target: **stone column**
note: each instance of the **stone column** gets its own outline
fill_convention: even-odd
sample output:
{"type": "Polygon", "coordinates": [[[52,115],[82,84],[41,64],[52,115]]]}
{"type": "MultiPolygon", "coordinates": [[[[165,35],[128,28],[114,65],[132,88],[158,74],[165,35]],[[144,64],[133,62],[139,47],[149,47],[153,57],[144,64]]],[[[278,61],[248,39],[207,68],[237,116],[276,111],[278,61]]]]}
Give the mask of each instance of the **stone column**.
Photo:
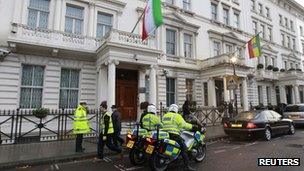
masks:
{"type": "Polygon", "coordinates": [[[152,104],[157,105],[156,102],[157,102],[156,97],[156,70],[157,66],[153,65],[150,66],[149,82],[149,103],[152,104]]]}
{"type": "Polygon", "coordinates": [[[223,80],[224,94],[224,98],[225,102],[229,102],[230,101],[229,97],[230,99],[229,91],[227,89],[227,79],[224,75],[223,80]]]}
{"type": "Polygon", "coordinates": [[[208,106],[212,106],[216,107],[216,97],[215,86],[215,82],[213,78],[209,78],[208,83],[208,106]]]}
{"type": "Polygon", "coordinates": [[[243,97],[243,105],[244,111],[248,111],[249,110],[248,97],[248,93],[247,80],[245,77],[242,82],[243,95],[242,99],[243,97]]]}
{"type": "Polygon", "coordinates": [[[291,104],[295,104],[296,103],[295,98],[295,89],[293,85],[291,88],[291,104]]]}
{"type": "Polygon", "coordinates": [[[286,89],[284,85],[280,85],[282,86],[279,86],[280,92],[280,102],[283,103],[287,104],[286,89]]]}
{"type": "Polygon", "coordinates": [[[96,100],[98,106],[97,106],[98,108],[101,103],[101,102],[107,100],[107,94],[108,90],[107,92],[108,87],[107,70],[107,68],[103,65],[99,67],[97,73],[98,71],[98,76],[97,93],[97,99],[98,97],[97,102],[96,100]]]}
{"type": "Polygon", "coordinates": [[[115,85],[116,78],[116,65],[120,64],[119,63],[119,61],[115,60],[110,60],[106,62],[106,65],[108,65],[108,96],[107,100],[108,108],[109,110],[112,105],[115,105],[115,92],[116,84],[115,85]]]}
{"type": "Polygon", "coordinates": [[[62,1],[60,0],[56,0],[55,4],[56,2],[54,17],[54,23],[53,27],[54,25],[54,30],[60,31],[58,30],[60,30],[61,16],[62,1]]]}
{"type": "Polygon", "coordinates": [[[88,34],[90,37],[94,37],[94,22],[95,24],[94,19],[95,15],[94,14],[94,10],[95,4],[93,3],[89,3],[89,21],[88,30],[88,34]]]}
{"type": "Polygon", "coordinates": [[[294,96],[295,102],[294,100],[295,104],[299,104],[300,102],[299,90],[299,86],[298,85],[294,85],[293,87],[294,91],[294,96]]]}

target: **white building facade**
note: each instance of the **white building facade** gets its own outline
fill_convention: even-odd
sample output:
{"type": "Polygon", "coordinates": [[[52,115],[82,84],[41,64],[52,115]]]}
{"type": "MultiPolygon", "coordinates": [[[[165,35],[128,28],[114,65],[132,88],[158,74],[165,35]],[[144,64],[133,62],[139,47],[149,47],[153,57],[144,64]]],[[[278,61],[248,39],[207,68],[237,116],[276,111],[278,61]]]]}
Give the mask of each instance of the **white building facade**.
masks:
{"type": "Polygon", "coordinates": [[[141,40],[141,21],[135,29],[134,33],[130,33],[138,19],[141,15],[146,4],[146,0],[0,0],[0,20],[2,24],[0,28],[0,49],[12,51],[8,56],[2,56],[0,64],[0,109],[29,109],[43,107],[52,109],[65,108],[75,108],[79,100],[86,100],[90,108],[97,108],[102,100],[107,100],[109,106],[116,104],[121,112],[123,120],[136,120],[139,113],[139,103],[146,101],[159,105],[167,106],[173,103],[181,105],[186,99],[196,101],[198,106],[218,106],[224,101],[228,102],[235,98],[233,91],[227,90],[227,81],[234,73],[231,61],[232,52],[237,51],[237,62],[235,66],[236,75],[240,77],[240,84],[237,91],[238,105],[247,111],[251,105],[287,103],[292,104],[304,102],[304,76],[303,71],[304,55],[304,8],[292,0],[168,0],[164,0],[162,6],[164,17],[164,24],[146,41],[141,40]],[[257,32],[261,32],[263,53],[260,58],[249,59],[248,50],[245,45],[257,32]]]}

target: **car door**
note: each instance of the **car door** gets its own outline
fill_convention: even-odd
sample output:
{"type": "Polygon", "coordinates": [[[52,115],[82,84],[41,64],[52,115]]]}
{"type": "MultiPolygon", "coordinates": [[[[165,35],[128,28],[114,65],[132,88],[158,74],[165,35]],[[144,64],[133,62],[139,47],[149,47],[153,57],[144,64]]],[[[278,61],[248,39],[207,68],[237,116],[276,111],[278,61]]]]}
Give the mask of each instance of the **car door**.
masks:
{"type": "Polygon", "coordinates": [[[283,117],[279,114],[273,111],[270,111],[270,112],[274,118],[275,124],[277,128],[278,132],[278,133],[282,133],[286,132],[289,128],[289,121],[285,120],[283,120],[283,117]]]}
{"type": "Polygon", "coordinates": [[[266,112],[266,110],[264,111],[263,112],[267,118],[268,122],[269,125],[272,131],[272,134],[277,134],[279,132],[278,129],[276,119],[270,112],[270,111],[267,110],[266,112]]]}

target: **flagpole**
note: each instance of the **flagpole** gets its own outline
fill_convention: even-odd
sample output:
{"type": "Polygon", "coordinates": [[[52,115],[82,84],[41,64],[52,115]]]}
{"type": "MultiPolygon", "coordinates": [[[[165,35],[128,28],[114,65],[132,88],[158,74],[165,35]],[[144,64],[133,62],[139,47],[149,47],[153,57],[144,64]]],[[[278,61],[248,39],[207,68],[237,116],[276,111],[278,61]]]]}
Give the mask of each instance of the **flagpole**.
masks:
{"type": "Polygon", "coordinates": [[[134,32],[136,28],[143,16],[145,12],[145,8],[143,11],[143,12],[139,18],[131,32],[131,33],[135,33],[134,32]]]}

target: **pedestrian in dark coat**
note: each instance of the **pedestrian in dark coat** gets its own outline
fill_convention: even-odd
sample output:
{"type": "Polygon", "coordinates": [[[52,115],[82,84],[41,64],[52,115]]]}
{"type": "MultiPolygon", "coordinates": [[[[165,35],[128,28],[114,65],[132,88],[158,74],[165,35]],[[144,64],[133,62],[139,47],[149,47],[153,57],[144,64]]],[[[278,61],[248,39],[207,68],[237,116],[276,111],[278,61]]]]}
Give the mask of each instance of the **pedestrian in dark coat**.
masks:
{"type": "Polygon", "coordinates": [[[121,114],[117,109],[116,105],[112,105],[111,110],[112,108],[112,117],[114,132],[114,142],[117,146],[118,145],[118,141],[119,142],[121,146],[124,142],[124,139],[120,137],[121,133],[121,114]]]}

